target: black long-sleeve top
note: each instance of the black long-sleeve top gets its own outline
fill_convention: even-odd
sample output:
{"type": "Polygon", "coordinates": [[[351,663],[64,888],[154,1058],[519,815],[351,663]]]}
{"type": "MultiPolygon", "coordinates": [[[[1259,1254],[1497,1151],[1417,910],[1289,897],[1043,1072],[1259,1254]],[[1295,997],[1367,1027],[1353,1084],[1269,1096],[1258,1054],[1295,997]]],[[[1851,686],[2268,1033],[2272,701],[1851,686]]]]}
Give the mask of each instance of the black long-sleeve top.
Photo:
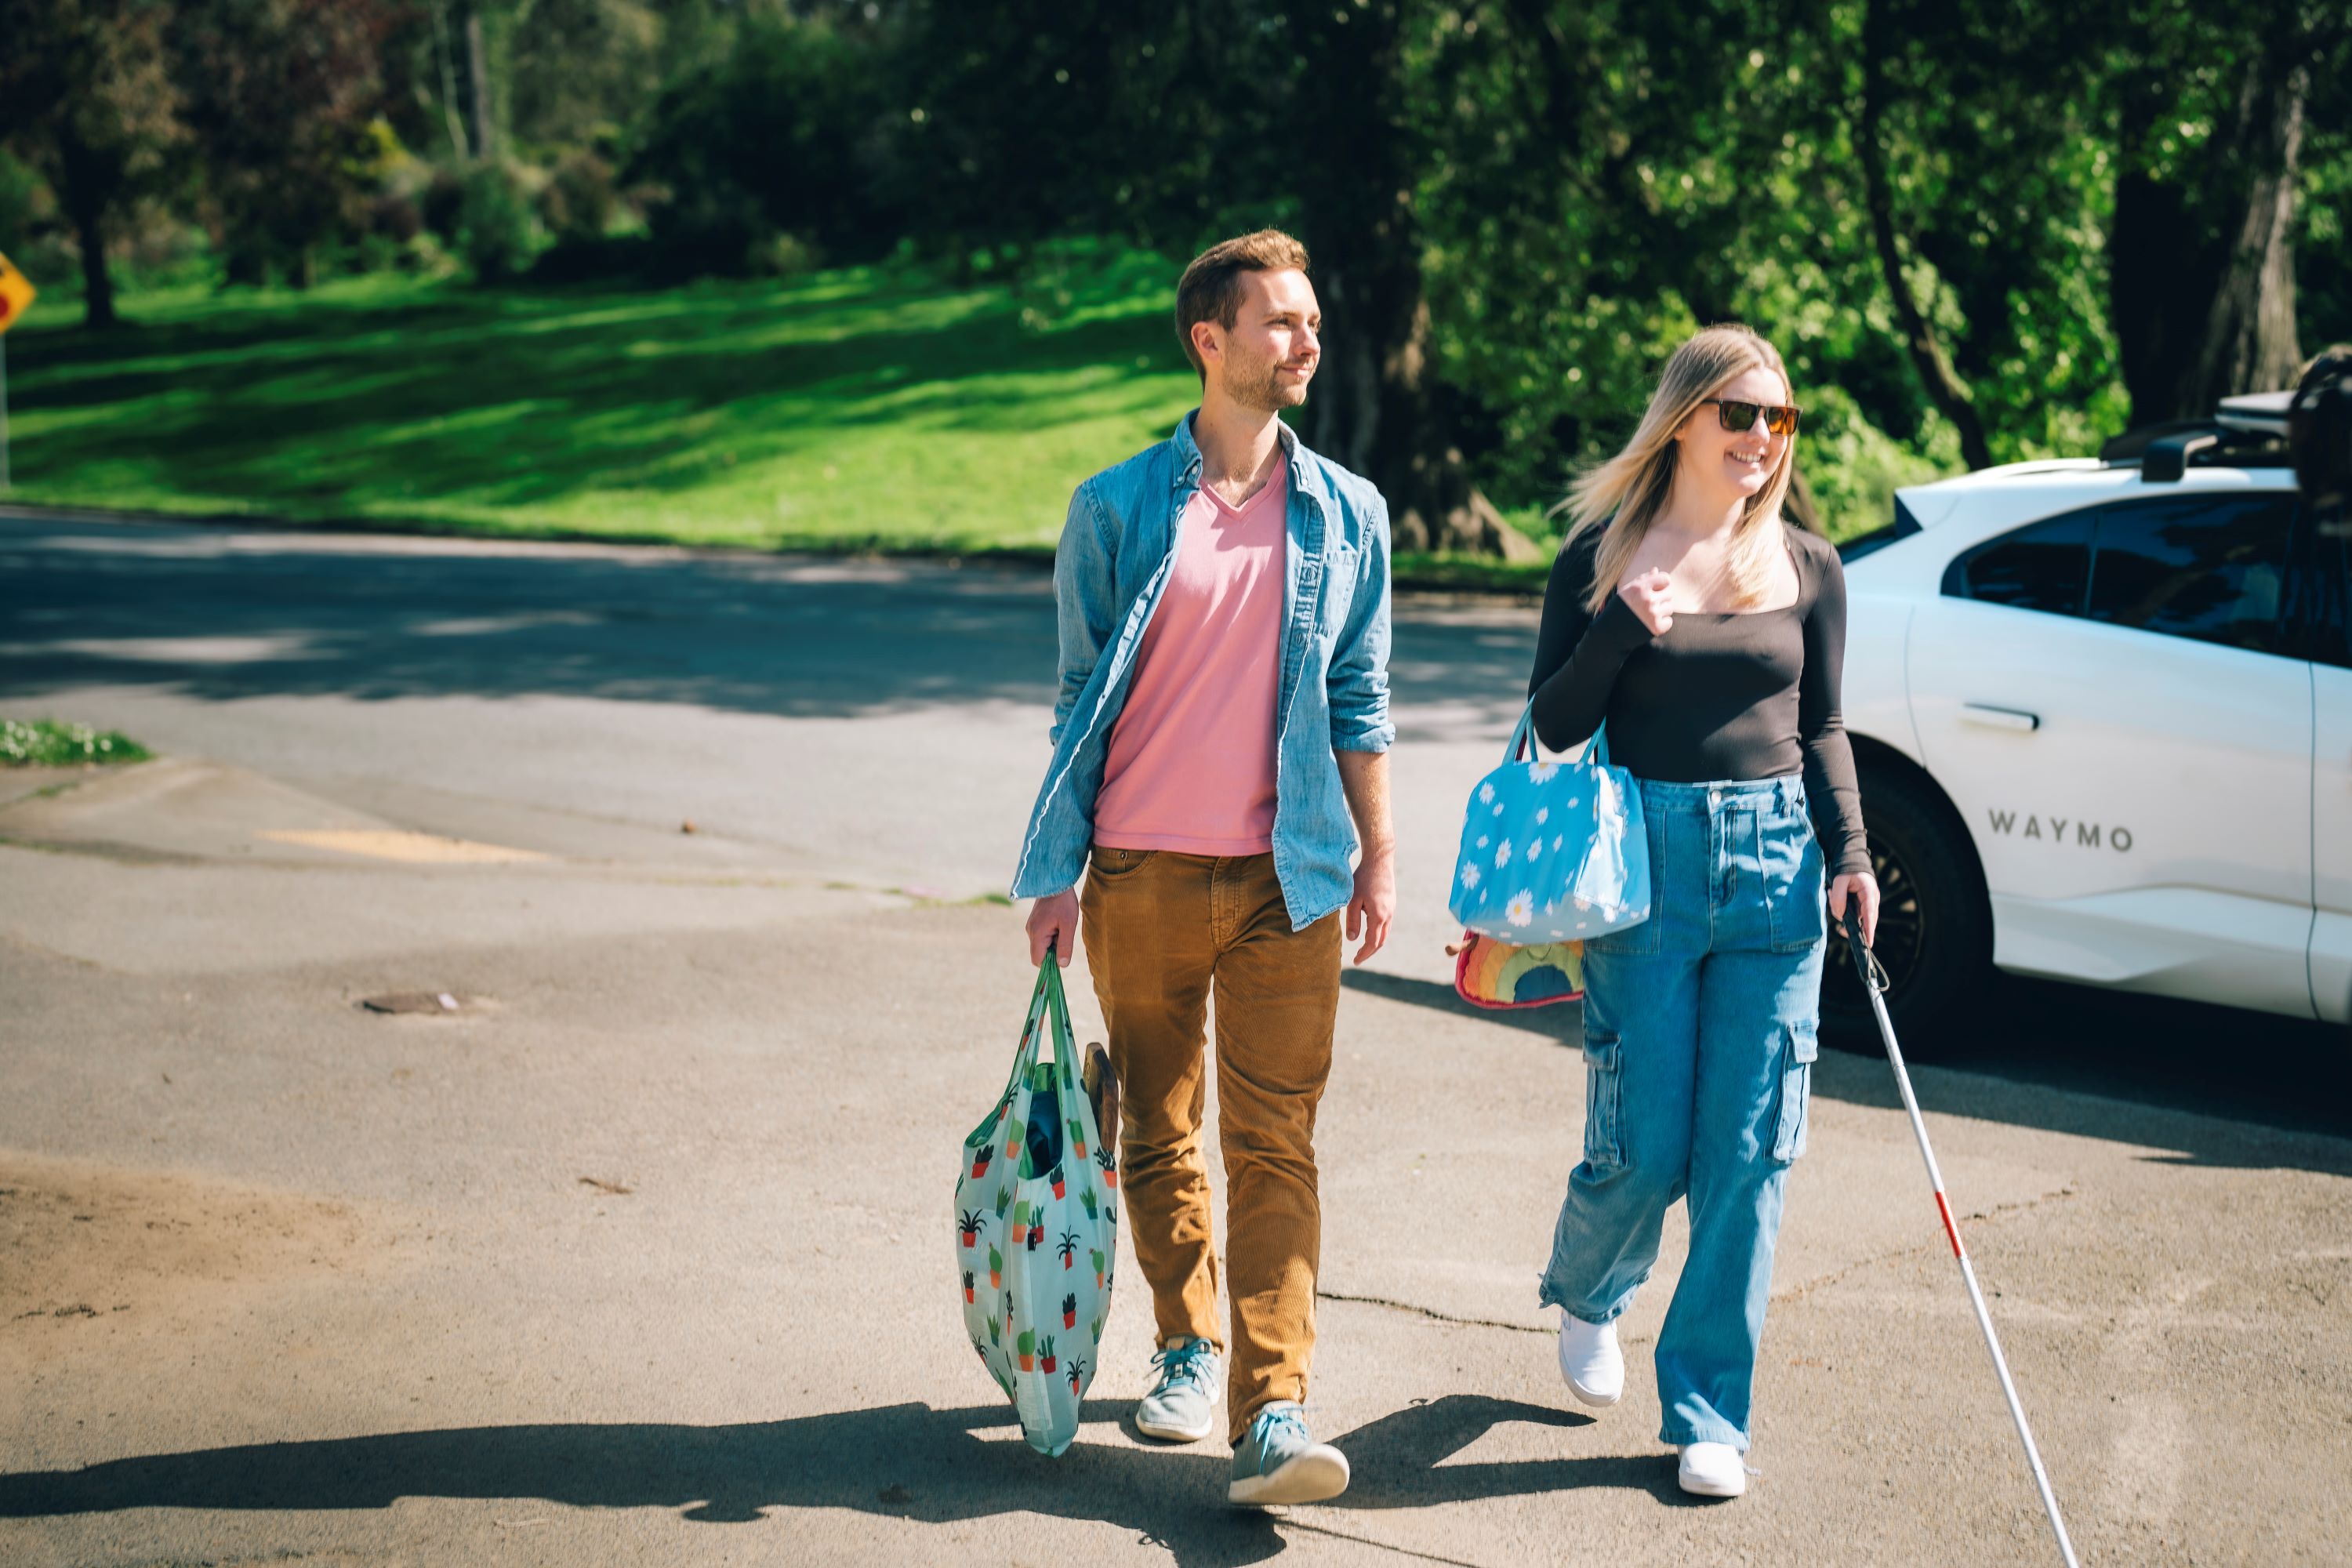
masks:
{"type": "Polygon", "coordinates": [[[1801,584],[1795,603],[1783,610],[1675,615],[1666,634],[1653,637],[1624,598],[1612,593],[1597,616],[1587,612],[1601,531],[1589,531],[1560,553],[1549,575],[1530,688],[1536,732],[1546,746],[1560,751],[1585,742],[1606,719],[1611,761],[1639,777],[1681,783],[1762,779],[1802,772],[1814,826],[1832,875],[1870,871],[1855,769],[1839,707],[1847,603],[1841,564],[1829,542],[1791,526],[1783,529],[1801,584]]]}

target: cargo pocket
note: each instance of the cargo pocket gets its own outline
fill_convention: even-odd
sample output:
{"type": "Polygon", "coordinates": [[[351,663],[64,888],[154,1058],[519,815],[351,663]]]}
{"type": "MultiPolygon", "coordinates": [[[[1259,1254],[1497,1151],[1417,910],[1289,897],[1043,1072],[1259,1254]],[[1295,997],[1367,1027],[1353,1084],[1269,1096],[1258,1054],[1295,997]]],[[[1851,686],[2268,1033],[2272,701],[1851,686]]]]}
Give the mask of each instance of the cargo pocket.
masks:
{"type": "Polygon", "coordinates": [[[1804,1153],[1809,1116],[1810,1078],[1818,1052],[1817,1025],[1809,1023],[1785,1026],[1777,1124],[1771,1156],[1774,1161],[1786,1165],[1804,1153]]]}
{"type": "Polygon", "coordinates": [[[1621,1169],[1625,1163],[1622,1127],[1621,1039],[1617,1037],[1587,1035],[1582,1047],[1587,1070],[1588,1097],[1584,1159],[1596,1173],[1607,1173],[1621,1169]]]}

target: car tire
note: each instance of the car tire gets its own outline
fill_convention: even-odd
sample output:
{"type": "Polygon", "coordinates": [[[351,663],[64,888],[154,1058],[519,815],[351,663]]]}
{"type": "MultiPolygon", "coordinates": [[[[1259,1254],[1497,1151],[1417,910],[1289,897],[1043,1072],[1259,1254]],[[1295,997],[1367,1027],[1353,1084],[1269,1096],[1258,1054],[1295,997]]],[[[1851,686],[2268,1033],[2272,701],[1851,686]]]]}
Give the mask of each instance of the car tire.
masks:
{"type": "MultiPolygon", "coordinates": [[[[1962,824],[1931,786],[1904,773],[1883,767],[1862,770],[1859,782],[1873,863],[1883,898],[1874,952],[1887,973],[1887,1007],[1905,1057],[1923,1059],[1964,1048],[1971,1016],[1979,1017],[1991,976],[1991,924],[1981,873],[1962,824]]],[[[1832,929],[1821,998],[1823,1034],[1833,1044],[1865,1051],[1880,1049],[1879,1031],[1843,935],[1832,929]]]]}

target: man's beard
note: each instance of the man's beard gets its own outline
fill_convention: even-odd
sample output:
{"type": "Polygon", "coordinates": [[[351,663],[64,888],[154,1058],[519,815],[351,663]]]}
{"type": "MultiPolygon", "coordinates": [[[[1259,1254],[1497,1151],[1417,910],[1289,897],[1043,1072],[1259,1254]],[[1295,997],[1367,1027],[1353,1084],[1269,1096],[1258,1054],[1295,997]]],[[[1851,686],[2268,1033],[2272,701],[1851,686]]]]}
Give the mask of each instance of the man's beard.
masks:
{"type": "Polygon", "coordinates": [[[1227,395],[1237,405],[1260,412],[1272,413],[1303,403],[1311,374],[1306,382],[1289,383],[1283,378],[1281,363],[1273,361],[1263,367],[1229,372],[1223,380],[1227,395]]]}

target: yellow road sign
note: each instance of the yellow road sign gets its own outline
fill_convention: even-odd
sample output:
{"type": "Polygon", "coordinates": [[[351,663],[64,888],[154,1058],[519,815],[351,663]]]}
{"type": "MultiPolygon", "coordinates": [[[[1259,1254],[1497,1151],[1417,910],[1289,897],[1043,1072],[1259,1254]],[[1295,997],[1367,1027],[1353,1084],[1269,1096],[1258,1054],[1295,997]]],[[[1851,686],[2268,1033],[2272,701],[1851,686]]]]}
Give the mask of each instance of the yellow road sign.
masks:
{"type": "Polygon", "coordinates": [[[29,281],[4,256],[0,256],[0,332],[4,332],[18,320],[36,297],[37,292],[29,281]]]}

